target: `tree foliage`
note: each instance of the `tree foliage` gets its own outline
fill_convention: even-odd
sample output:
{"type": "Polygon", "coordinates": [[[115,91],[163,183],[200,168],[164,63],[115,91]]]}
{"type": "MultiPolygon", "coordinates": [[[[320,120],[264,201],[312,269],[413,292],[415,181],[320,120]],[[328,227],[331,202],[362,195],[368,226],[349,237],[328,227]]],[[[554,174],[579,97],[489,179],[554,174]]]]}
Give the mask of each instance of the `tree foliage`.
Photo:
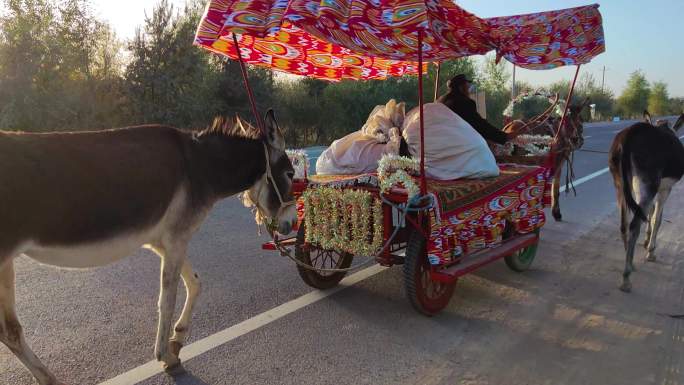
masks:
{"type": "Polygon", "coordinates": [[[639,70],[632,73],[628,81],[627,86],[618,100],[618,104],[621,114],[622,114],[628,117],[638,117],[642,115],[644,110],[648,108],[649,96],[651,91],[650,86],[643,72],[639,70]]]}
{"type": "Polygon", "coordinates": [[[672,112],[672,110],[668,91],[667,86],[664,82],[655,82],[652,86],[651,92],[648,99],[648,111],[655,116],[663,116],[668,114],[672,112]]]}
{"type": "MultiPolygon", "coordinates": [[[[129,41],[120,40],[109,25],[96,17],[88,0],[1,0],[6,10],[0,18],[0,129],[35,131],[95,129],[147,123],[161,123],[190,128],[204,127],[217,115],[239,115],[248,120],[254,120],[243,82],[239,64],[198,49],[191,44],[204,4],[204,0],[192,0],[182,9],[174,8],[167,0],[160,0],[129,41]]],[[[264,69],[248,68],[248,76],[261,114],[269,107],[275,107],[279,123],[291,145],[325,144],[361,127],[372,108],[393,98],[407,103],[407,110],[418,104],[418,79],[414,77],[391,78],[383,81],[345,81],[334,83],[279,74],[264,69]]],[[[617,109],[624,115],[639,115],[646,106],[656,115],[677,113],[684,108],[683,99],[670,99],[665,84],[655,83],[651,89],[643,73],[638,71],[633,74],[625,91],[616,104],[612,92],[599,89],[593,77],[585,75],[579,82],[575,100],[588,96],[596,106],[597,118],[608,118],[617,109]]],[[[502,113],[510,99],[510,75],[504,63],[497,64],[493,56],[488,56],[480,67],[474,59],[466,58],[447,61],[441,64],[439,94],[445,93],[447,80],[463,72],[486,92],[488,120],[498,127],[503,125],[502,113]]],[[[430,64],[424,84],[424,102],[432,102],[434,95],[436,68],[430,64]]],[[[566,97],[570,81],[562,81],[548,87],[566,97]]],[[[520,92],[536,88],[519,81],[517,88],[520,92]]],[[[546,107],[540,105],[530,109],[530,113],[546,107]]]]}

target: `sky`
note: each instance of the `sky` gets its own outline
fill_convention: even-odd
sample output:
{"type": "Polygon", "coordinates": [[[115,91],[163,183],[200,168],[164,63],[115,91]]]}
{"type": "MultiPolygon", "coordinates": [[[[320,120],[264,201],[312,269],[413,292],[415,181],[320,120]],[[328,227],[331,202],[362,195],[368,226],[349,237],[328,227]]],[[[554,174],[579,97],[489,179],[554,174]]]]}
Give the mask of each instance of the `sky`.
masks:
{"type": "MultiPolygon", "coordinates": [[[[626,0],[607,0],[599,2],[603,16],[607,51],[582,68],[583,73],[588,72],[601,82],[603,69],[605,65],[605,85],[619,95],[623,89],[630,74],[639,69],[643,70],[649,81],[665,81],[668,85],[671,96],[684,96],[684,41],[684,23],[681,18],[684,13],[684,0],[652,0],[648,1],[626,0]]],[[[590,0],[456,0],[459,5],[481,17],[502,16],[564,8],[590,4],[590,0]]],[[[92,0],[97,14],[112,24],[120,37],[131,38],[134,34],[136,26],[143,24],[145,12],[149,14],[157,0],[92,0]]],[[[534,85],[545,85],[555,81],[572,79],[574,68],[562,68],[548,71],[533,71],[517,69],[517,77],[534,85]]],[[[185,4],[185,0],[170,0],[174,5],[181,7],[185,4]]]]}

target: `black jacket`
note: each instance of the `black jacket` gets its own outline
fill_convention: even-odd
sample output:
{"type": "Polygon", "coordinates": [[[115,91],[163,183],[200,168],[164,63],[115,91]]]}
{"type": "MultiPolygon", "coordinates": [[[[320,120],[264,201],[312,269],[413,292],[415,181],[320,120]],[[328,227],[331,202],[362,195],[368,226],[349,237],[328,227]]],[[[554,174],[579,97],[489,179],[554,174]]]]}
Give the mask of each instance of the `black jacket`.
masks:
{"type": "Polygon", "coordinates": [[[487,140],[500,144],[505,144],[508,140],[508,134],[493,126],[479,115],[475,101],[464,95],[456,91],[451,90],[450,92],[440,97],[437,101],[444,104],[466,121],[481,135],[487,140]]]}

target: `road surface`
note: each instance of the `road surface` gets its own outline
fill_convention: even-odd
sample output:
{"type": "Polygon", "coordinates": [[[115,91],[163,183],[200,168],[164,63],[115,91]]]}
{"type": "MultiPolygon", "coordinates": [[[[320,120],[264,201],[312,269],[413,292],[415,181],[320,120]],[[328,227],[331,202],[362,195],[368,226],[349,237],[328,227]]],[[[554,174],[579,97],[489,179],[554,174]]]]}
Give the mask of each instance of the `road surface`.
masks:
{"type": "MultiPolygon", "coordinates": [[[[175,377],[162,374],[153,359],[159,267],[158,257],[144,250],[117,264],[87,271],[58,270],[22,257],[17,261],[17,308],[31,346],[59,378],[72,385],[111,384],[177,384],[181,385],[226,384],[419,384],[423,385],[574,384],[684,384],[684,320],[672,316],[684,314],[684,265],[681,229],[684,224],[684,187],[676,186],[666,208],[660,237],[657,263],[644,263],[644,251],[639,250],[631,295],[618,291],[624,257],[619,236],[612,183],[608,173],[606,152],[615,133],[626,126],[625,122],[587,125],[585,150],[576,154],[576,177],[585,177],[575,196],[562,196],[564,223],[547,223],[533,269],[520,275],[512,272],[500,261],[460,280],[450,306],[439,315],[429,319],[414,312],[404,297],[401,268],[385,269],[374,267],[354,274],[341,291],[321,293],[302,284],[292,262],[261,249],[251,213],[233,197],[219,203],[191,243],[189,254],[204,288],[195,310],[191,344],[184,353],[193,357],[185,362],[186,373],[175,377]]],[[[0,384],[33,385],[33,379],[4,346],[0,346],[0,384]]]]}

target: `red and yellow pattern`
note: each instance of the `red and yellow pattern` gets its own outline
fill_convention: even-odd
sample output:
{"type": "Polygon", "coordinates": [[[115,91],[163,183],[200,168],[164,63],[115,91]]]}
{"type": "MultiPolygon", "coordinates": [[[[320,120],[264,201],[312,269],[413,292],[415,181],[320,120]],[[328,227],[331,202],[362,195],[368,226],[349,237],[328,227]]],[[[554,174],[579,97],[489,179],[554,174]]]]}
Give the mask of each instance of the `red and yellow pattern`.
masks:
{"type": "Polygon", "coordinates": [[[211,0],[196,32],[195,45],[237,60],[237,53],[232,43],[233,33],[237,34],[243,59],[250,64],[265,66],[285,72],[329,80],[352,79],[379,79],[417,73],[418,31],[423,31],[423,55],[427,63],[493,51],[522,68],[547,69],[567,65],[584,64],[606,50],[601,15],[596,5],[518,16],[482,19],[464,10],[449,0],[211,0]]]}
{"type": "Polygon", "coordinates": [[[544,208],[550,203],[551,185],[551,169],[543,167],[512,165],[500,165],[501,174],[498,178],[444,182],[438,181],[430,182],[428,190],[437,196],[437,209],[431,212],[431,230],[427,248],[429,260],[434,265],[450,264],[465,255],[483,248],[494,247],[501,243],[504,230],[509,222],[518,233],[529,233],[542,227],[545,222],[544,208]]]}
{"type": "MultiPolygon", "coordinates": [[[[436,206],[430,213],[431,229],[427,247],[427,251],[430,262],[435,265],[448,264],[467,254],[483,248],[494,247],[501,243],[504,230],[509,222],[518,233],[528,233],[540,228],[545,224],[544,208],[551,203],[551,167],[527,166],[512,164],[500,164],[501,175],[495,178],[479,179],[463,179],[451,181],[428,180],[428,192],[436,197],[436,206]]],[[[311,176],[308,187],[325,186],[343,189],[377,189],[379,183],[376,174],[361,174],[363,175],[311,176]]],[[[301,221],[305,213],[301,199],[298,203],[298,214],[301,221]]]]}

